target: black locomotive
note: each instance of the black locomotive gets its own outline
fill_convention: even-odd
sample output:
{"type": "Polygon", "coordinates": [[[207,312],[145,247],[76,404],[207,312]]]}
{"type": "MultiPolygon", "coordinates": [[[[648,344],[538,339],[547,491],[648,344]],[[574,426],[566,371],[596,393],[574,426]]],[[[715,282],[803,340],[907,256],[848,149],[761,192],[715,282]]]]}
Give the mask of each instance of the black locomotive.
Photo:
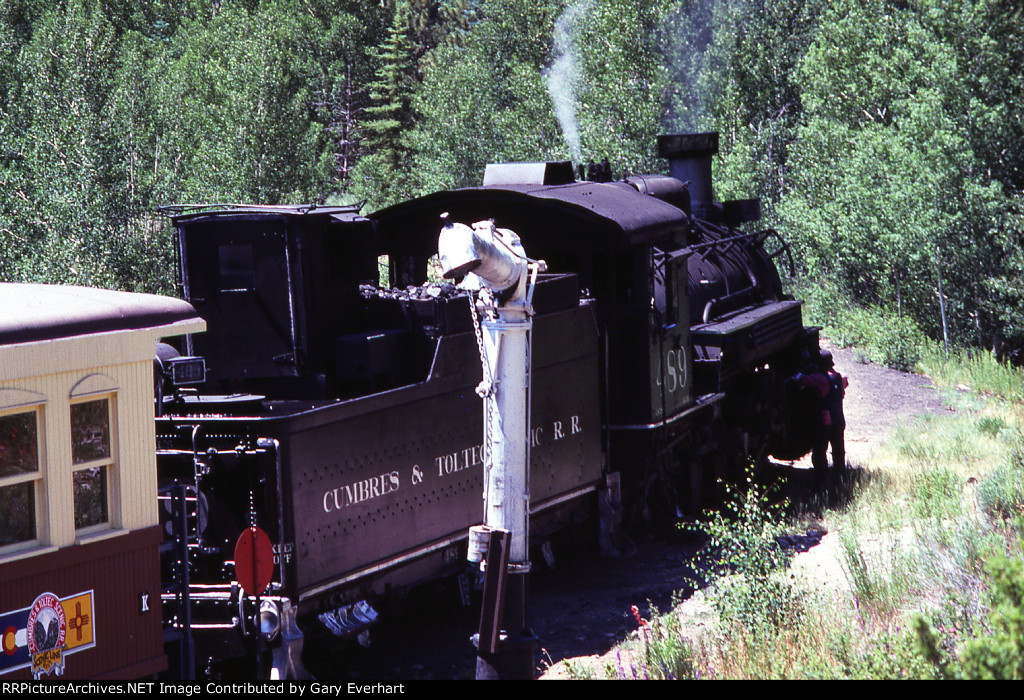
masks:
{"type": "Polygon", "coordinates": [[[661,136],[659,151],[671,161],[672,175],[634,176],[621,182],[577,180],[570,163],[489,165],[483,187],[439,192],[362,217],[356,207],[175,207],[184,296],[208,322],[208,333],[189,336],[183,348],[162,350],[157,434],[159,471],[173,547],[165,555],[167,618],[185,636],[180,673],[189,675],[188,659],[227,658],[247,639],[272,652],[276,673],[301,675],[302,627],[320,622],[339,635],[357,635],[375,620],[375,600],[397,589],[463,568],[466,531],[481,520],[482,446],[481,371],[470,294],[428,279],[443,214],[465,223],[488,219],[519,234],[528,255],[548,262],[535,291],[531,421],[531,536],[540,540],[595,511],[599,497],[608,521],[624,510],[627,524],[694,514],[715,479],[752,457],[797,457],[811,448],[783,392],[784,381],[817,351],[817,329],[802,326],[800,303],[784,295],[773,257],[785,251],[772,231],[742,233],[737,227],[758,217],[757,202],[714,203],[709,170],[718,135],[661,136]],[[201,384],[172,381],[168,367],[189,364],[179,356],[205,358],[207,371],[201,384]],[[261,549],[242,535],[264,529],[272,544],[261,549]]]}

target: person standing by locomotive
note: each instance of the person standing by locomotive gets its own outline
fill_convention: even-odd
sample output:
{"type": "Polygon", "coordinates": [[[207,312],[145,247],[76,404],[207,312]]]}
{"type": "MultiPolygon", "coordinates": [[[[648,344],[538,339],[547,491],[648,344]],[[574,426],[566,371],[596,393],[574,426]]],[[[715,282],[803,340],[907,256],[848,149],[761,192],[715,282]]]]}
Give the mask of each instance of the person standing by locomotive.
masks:
{"type": "Polygon", "coordinates": [[[826,350],[821,350],[817,361],[795,376],[798,386],[807,391],[811,400],[809,413],[812,417],[812,464],[816,472],[820,474],[828,467],[827,453],[830,443],[832,448],[833,465],[845,466],[845,418],[842,405],[848,380],[835,370],[832,354],[826,350]]]}
{"type": "MultiPolygon", "coordinates": [[[[844,433],[846,425],[843,404],[845,396],[845,390],[849,384],[848,379],[835,370],[833,357],[831,353],[823,350],[820,354],[820,368],[828,383],[828,391],[822,398],[822,420],[826,422],[825,433],[827,440],[831,445],[833,467],[843,468],[846,466],[844,433]]],[[[822,461],[824,461],[824,447],[822,447],[822,461]]]]}

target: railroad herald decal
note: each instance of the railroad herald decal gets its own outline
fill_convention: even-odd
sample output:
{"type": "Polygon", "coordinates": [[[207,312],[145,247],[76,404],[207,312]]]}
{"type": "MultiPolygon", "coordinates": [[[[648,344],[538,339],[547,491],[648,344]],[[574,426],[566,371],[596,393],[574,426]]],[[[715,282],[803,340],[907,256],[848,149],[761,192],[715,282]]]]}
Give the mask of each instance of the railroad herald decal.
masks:
{"type": "MultiPolygon", "coordinates": [[[[363,503],[396,492],[404,487],[414,489],[423,485],[425,480],[445,477],[483,464],[484,451],[482,444],[435,456],[426,462],[427,466],[415,464],[403,472],[392,470],[324,491],[321,501],[323,512],[329,513],[363,503]]],[[[568,420],[554,420],[549,424],[533,428],[530,432],[530,448],[546,443],[553,443],[584,432],[579,415],[571,415],[568,420]]]]}
{"type": "Polygon", "coordinates": [[[0,675],[29,666],[36,681],[47,675],[63,676],[67,656],[95,646],[93,590],[60,598],[55,593],[45,592],[37,596],[31,606],[10,612],[0,613],[0,675]]]}

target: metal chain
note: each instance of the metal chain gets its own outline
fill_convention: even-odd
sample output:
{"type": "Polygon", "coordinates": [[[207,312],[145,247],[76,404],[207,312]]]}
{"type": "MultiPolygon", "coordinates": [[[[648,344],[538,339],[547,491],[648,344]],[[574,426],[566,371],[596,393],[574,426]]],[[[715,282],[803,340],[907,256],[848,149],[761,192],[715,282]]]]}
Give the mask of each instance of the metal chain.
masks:
{"type": "Polygon", "coordinates": [[[477,310],[477,303],[479,292],[480,291],[476,290],[470,293],[470,311],[482,367],[482,383],[477,387],[477,392],[483,399],[491,394],[493,384],[491,379],[489,363],[487,362],[481,327],[477,310]]]}
{"type": "Polygon", "coordinates": [[[493,380],[485,350],[481,326],[477,309],[479,290],[470,293],[470,312],[482,367],[482,380],[475,391],[484,400],[484,429],[483,452],[484,484],[484,501],[486,505],[490,480],[491,460],[491,426],[495,404],[491,399],[494,389],[493,380]]]}

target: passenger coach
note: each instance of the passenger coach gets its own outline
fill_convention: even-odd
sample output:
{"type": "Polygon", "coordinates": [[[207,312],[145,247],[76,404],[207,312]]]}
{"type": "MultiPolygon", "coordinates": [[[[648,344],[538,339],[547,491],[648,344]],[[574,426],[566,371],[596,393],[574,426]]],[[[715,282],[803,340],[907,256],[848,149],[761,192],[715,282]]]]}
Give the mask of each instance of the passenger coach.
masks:
{"type": "Polygon", "coordinates": [[[154,438],[153,361],[157,339],[204,330],[205,323],[187,302],[156,296],[65,286],[0,284],[0,650],[0,674],[8,678],[140,678],[165,669],[160,597],[159,524],[154,438]]]}

